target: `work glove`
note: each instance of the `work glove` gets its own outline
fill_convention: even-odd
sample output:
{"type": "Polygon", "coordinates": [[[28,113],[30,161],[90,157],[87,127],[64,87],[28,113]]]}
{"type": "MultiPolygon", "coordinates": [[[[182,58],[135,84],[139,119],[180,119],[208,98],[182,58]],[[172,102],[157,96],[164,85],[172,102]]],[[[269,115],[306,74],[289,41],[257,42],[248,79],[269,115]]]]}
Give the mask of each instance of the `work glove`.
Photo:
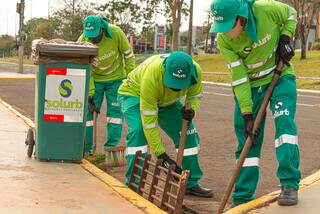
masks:
{"type": "Polygon", "coordinates": [[[290,41],[290,37],[286,35],[281,35],[279,41],[278,46],[276,52],[276,64],[278,65],[280,60],[282,60],[286,65],[290,66],[289,61],[290,63],[290,59],[291,60],[295,53],[294,52],[294,48],[291,46],[290,41]]]}
{"type": "Polygon", "coordinates": [[[100,112],[100,110],[96,107],[92,96],[89,96],[88,100],[89,106],[89,110],[91,113],[95,112],[99,114],[100,112]]]}
{"type": "Polygon", "coordinates": [[[253,116],[250,112],[250,114],[244,114],[243,116],[245,124],[244,129],[245,138],[246,140],[249,136],[254,142],[254,138],[259,134],[260,130],[261,129],[257,129],[254,134],[253,131],[254,121],[253,116]]]}
{"type": "Polygon", "coordinates": [[[91,57],[89,63],[94,67],[95,67],[99,66],[100,62],[96,57],[92,57],[92,59],[91,57]]]}
{"type": "Polygon", "coordinates": [[[186,109],[185,106],[181,109],[182,118],[185,120],[189,121],[189,122],[193,119],[195,115],[195,111],[191,108],[190,109],[186,109]]]}
{"type": "Polygon", "coordinates": [[[175,170],[174,170],[177,174],[181,174],[182,172],[182,168],[177,166],[177,163],[173,160],[164,152],[165,153],[163,153],[156,158],[161,159],[162,159],[162,165],[164,168],[169,169],[170,165],[174,164],[175,166],[175,170]]]}

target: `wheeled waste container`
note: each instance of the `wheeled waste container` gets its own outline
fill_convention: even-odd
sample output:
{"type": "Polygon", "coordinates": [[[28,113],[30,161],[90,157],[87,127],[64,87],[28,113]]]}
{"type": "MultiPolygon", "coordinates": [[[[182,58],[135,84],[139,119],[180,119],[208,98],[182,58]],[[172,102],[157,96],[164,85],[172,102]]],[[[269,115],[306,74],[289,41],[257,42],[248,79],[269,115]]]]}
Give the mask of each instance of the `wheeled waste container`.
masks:
{"type": "Polygon", "coordinates": [[[38,40],[33,42],[33,49],[32,58],[36,64],[40,64],[36,75],[35,88],[35,154],[37,159],[41,161],[76,162],[80,162],[83,156],[83,151],[87,102],[90,74],[90,66],[89,64],[90,58],[97,55],[98,51],[97,47],[90,44],[70,43],[60,43],[38,40]]]}

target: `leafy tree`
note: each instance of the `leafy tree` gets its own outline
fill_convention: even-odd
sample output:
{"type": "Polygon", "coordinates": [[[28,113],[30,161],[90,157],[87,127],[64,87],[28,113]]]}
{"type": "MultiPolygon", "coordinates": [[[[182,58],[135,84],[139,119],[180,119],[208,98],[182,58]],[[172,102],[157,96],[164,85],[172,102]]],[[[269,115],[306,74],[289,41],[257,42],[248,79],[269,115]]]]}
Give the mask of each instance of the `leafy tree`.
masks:
{"type": "Polygon", "coordinates": [[[52,20],[50,20],[43,18],[33,18],[26,23],[24,28],[26,36],[25,45],[25,53],[30,56],[31,50],[31,44],[34,39],[44,38],[47,39],[53,39],[55,35],[54,33],[55,29],[54,29],[52,20]]]}
{"type": "Polygon", "coordinates": [[[90,15],[94,15],[95,14],[93,10],[86,4],[81,1],[64,0],[64,8],[58,10],[53,13],[50,19],[51,19],[52,25],[54,27],[54,31],[55,37],[58,37],[63,39],[72,41],[76,41],[83,31],[83,22],[84,18],[90,15]]]}
{"type": "Polygon", "coordinates": [[[289,4],[295,8],[297,12],[298,23],[297,25],[296,36],[301,42],[301,54],[300,58],[302,59],[306,59],[306,53],[308,48],[307,45],[307,41],[310,30],[311,25],[315,19],[316,18],[315,16],[318,11],[319,13],[320,7],[320,0],[283,0],[281,1],[289,4]]]}
{"type": "Polygon", "coordinates": [[[14,37],[13,37],[9,35],[3,35],[1,36],[0,37],[0,57],[2,57],[2,55],[11,55],[12,51],[12,50],[16,49],[16,47],[14,37]],[[8,54],[5,54],[6,53],[8,54]]]}

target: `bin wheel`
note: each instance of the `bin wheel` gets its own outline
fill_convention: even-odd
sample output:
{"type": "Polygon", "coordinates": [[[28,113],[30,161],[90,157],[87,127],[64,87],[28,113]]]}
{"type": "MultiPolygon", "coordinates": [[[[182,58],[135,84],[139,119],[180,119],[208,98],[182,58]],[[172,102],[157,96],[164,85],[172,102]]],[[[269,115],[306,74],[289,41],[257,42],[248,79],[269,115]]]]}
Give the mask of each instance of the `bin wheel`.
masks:
{"type": "Polygon", "coordinates": [[[32,128],[29,128],[29,129],[27,133],[27,137],[25,141],[25,143],[28,147],[27,152],[28,157],[30,158],[32,156],[35,142],[34,139],[34,134],[32,128]]]}

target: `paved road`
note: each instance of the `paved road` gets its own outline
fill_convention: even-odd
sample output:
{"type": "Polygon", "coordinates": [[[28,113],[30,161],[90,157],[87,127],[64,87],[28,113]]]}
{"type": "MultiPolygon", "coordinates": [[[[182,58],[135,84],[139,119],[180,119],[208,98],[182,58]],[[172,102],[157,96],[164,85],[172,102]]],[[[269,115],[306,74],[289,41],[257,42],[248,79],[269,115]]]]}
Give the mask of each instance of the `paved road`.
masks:
{"type": "MultiPolygon", "coordinates": [[[[221,86],[211,85],[205,85],[204,90],[204,96],[201,107],[196,119],[197,128],[201,138],[201,149],[200,160],[202,168],[204,172],[203,184],[213,189],[216,194],[214,201],[220,200],[234,165],[233,152],[236,146],[236,141],[233,132],[233,96],[230,88],[221,86]]],[[[299,129],[299,140],[301,151],[301,169],[303,177],[311,174],[320,168],[320,146],[319,142],[320,136],[320,94],[308,93],[298,93],[297,122],[299,129]]],[[[261,164],[261,179],[257,191],[257,196],[273,191],[278,189],[278,181],[276,177],[276,170],[277,164],[274,152],[274,128],[272,116],[268,111],[265,141],[263,148],[261,164]]],[[[24,114],[33,118],[34,106],[34,81],[0,81],[0,97],[12,105],[24,114]]],[[[198,210],[202,213],[206,213],[213,210],[216,205],[212,200],[201,200],[193,198],[187,198],[188,204],[198,210]]],[[[105,117],[103,113],[98,125],[98,138],[101,148],[105,133],[104,129],[105,117]]],[[[115,169],[108,172],[123,181],[123,169],[115,169]]],[[[174,155],[172,144],[167,143],[167,148],[170,154],[174,155]]],[[[164,136],[165,142],[171,141],[164,136]]],[[[105,105],[101,110],[105,113],[105,105]]]]}

